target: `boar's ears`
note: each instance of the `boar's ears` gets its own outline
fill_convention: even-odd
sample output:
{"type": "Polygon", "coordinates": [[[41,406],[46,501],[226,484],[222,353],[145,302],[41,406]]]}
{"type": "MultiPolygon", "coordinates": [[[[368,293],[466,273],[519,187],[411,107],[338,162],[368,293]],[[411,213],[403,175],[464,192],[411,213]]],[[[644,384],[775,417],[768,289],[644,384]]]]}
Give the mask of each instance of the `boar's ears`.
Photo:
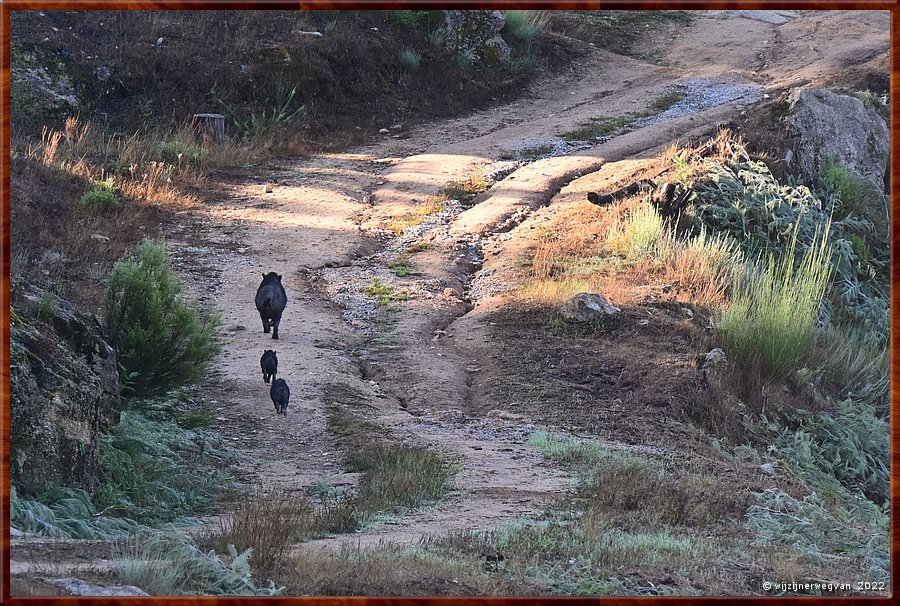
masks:
{"type": "Polygon", "coordinates": [[[263,273],[262,274],[264,280],[267,276],[267,274],[263,273]]]}
{"type": "Polygon", "coordinates": [[[282,275],[278,275],[278,280],[281,281],[282,277],[282,275]]]}

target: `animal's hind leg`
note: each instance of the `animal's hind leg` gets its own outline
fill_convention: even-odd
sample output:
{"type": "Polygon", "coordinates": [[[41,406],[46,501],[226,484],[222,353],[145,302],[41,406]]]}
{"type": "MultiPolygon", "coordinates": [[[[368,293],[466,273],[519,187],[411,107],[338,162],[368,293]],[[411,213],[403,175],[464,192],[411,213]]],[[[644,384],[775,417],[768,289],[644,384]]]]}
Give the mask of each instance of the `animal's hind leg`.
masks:
{"type": "Polygon", "coordinates": [[[280,318],[277,318],[272,321],[273,331],[273,339],[278,339],[278,329],[280,322],[280,318]]]}
{"type": "Polygon", "coordinates": [[[269,319],[264,316],[261,315],[262,324],[263,324],[264,333],[268,333],[270,332],[270,328],[269,319]]]}

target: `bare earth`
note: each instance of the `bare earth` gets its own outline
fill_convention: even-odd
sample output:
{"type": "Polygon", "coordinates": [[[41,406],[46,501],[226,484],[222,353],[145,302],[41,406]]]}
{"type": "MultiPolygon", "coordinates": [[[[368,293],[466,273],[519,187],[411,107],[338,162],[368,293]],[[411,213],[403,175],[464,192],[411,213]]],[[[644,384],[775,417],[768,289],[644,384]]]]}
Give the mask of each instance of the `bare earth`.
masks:
{"type": "Polygon", "coordinates": [[[332,548],[348,543],[409,542],[454,531],[494,528],[541,511],[574,488],[574,480],[553,467],[525,442],[536,426],[529,419],[496,409],[480,389],[492,367],[492,343],[485,338],[485,314],[502,304],[502,293],[486,291],[474,307],[466,301],[473,273],[493,268],[498,285],[511,265],[516,242],[508,234],[575,179],[612,162],[649,156],[679,139],[709,134],[752,104],[791,87],[815,83],[845,69],[884,59],[890,45],[888,12],[805,11],[795,12],[708,11],[649,40],[648,51],[664,47],[661,64],[644,63],[587,46],[568,71],[537,80],[517,101],[460,118],[437,121],[408,131],[408,139],[385,135],[381,141],[344,152],[288,160],[247,182],[216,184],[216,203],[186,218],[181,232],[168,234],[168,243],[186,284],[222,312],[227,342],[217,370],[205,385],[207,398],[219,407],[217,427],[254,460],[244,471],[250,481],[306,486],[325,473],[333,485],[353,485],[356,476],[341,473],[343,451],[326,429],[327,408],[338,405],[383,426],[387,436],[455,454],[462,461],[454,492],[438,506],[360,531],[305,543],[301,549],[332,548]],[[739,99],[654,124],[565,156],[546,158],[517,168],[476,200],[477,204],[423,234],[431,247],[412,257],[416,274],[398,279],[384,265],[398,249],[382,228],[449,183],[502,165],[505,153],[552,141],[590,120],[642,111],[675,84],[700,81],[699,89],[738,87],[747,93],[739,99]],[[289,300],[276,342],[263,333],[252,299],[264,272],[282,273],[289,300]],[[269,347],[278,351],[279,374],[292,388],[287,417],[276,416],[259,368],[260,354],[269,347]],[[372,315],[372,299],[358,291],[376,277],[413,296],[398,303],[388,326],[372,315]],[[273,193],[263,193],[266,182],[274,183],[273,193]]]}

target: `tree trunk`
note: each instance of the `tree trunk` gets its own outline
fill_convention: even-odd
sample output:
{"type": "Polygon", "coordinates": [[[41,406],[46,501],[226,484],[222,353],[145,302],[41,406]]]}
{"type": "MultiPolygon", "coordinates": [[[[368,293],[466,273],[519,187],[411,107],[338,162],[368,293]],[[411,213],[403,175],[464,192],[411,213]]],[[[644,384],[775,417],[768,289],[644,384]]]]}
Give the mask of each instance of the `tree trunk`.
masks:
{"type": "Polygon", "coordinates": [[[225,119],[222,114],[202,113],[193,115],[192,125],[197,135],[217,143],[224,141],[225,135],[225,119]]]}

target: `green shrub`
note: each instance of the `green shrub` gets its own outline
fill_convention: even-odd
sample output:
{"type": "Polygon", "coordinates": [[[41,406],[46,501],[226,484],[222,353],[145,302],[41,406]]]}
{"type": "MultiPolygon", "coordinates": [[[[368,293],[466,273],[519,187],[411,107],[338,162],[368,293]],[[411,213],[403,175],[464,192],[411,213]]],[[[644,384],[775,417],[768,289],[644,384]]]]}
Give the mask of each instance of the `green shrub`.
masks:
{"type": "Polygon", "coordinates": [[[181,287],[172,271],[163,246],[146,238],[139,248],[138,258],[127,257],[117,262],[109,276],[106,299],[105,323],[111,342],[117,350],[121,369],[120,376],[123,381],[129,380],[135,397],[143,397],[161,394],[171,389],[197,380],[203,375],[220,349],[216,334],[219,324],[219,315],[214,312],[201,313],[188,307],[180,298],[181,287]]]}
{"type": "Polygon", "coordinates": [[[867,564],[873,580],[889,580],[889,516],[877,506],[867,501],[860,501],[850,510],[829,510],[815,493],[798,500],[777,488],[771,488],[756,495],[758,503],[747,510],[747,528],[756,535],[756,542],[760,544],[777,543],[790,545],[804,561],[822,566],[831,555],[838,554],[851,557],[867,564]]]}
{"type": "Polygon", "coordinates": [[[411,49],[403,49],[398,54],[398,60],[405,71],[410,72],[416,71],[420,65],[421,61],[421,54],[411,49]]]}
{"type": "Polygon", "coordinates": [[[117,208],[120,204],[120,200],[118,194],[118,189],[112,179],[107,179],[103,181],[92,181],[92,188],[81,197],[80,204],[84,207],[98,207],[104,210],[108,209],[117,208]]]}
{"type": "Polygon", "coordinates": [[[395,10],[391,12],[394,23],[401,27],[410,27],[427,17],[428,11],[418,10],[395,10]]]}
{"type": "Polygon", "coordinates": [[[799,266],[795,271],[796,232],[786,255],[779,260],[770,253],[766,267],[748,263],[746,271],[736,276],[731,302],[724,311],[718,323],[718,329],[726,346],[729,357],[741,367],[751,367],[758,363],[764,378],[771,380],[781,379],[794,369],[813,344],[822,300],[832,278],[831,251],[828,241],[828,232],[830,225],[826,225],[825,231],[804,254],[799,266]]]}
{"type": "Polygon", "coordinates": [[[822,169],[821,181],[826,191],[834,196],[835,206],[835,214],[837,218],[844,218],[851,214],[870,221],[879,228],[879,231],[886,234],[887,226],[886,204],[882,190],[871,181],[857,176],[847,168],[833,159],[828,159],[822,169]]]}
{"type": "Polygon", "coordinates": [[[812,413],[796,411],[799,428],[786,428],[774,422],[768,423],[773,450],[792,466],[798,474],[824,492],[828,490],[828,483],[837,481],[848,491],[878,504],[888,502],[890,476],[889,465],[890,456],[888,422],[877,417],[873,406],[848,399],[835,403],[835,410],[812,413]]]}

